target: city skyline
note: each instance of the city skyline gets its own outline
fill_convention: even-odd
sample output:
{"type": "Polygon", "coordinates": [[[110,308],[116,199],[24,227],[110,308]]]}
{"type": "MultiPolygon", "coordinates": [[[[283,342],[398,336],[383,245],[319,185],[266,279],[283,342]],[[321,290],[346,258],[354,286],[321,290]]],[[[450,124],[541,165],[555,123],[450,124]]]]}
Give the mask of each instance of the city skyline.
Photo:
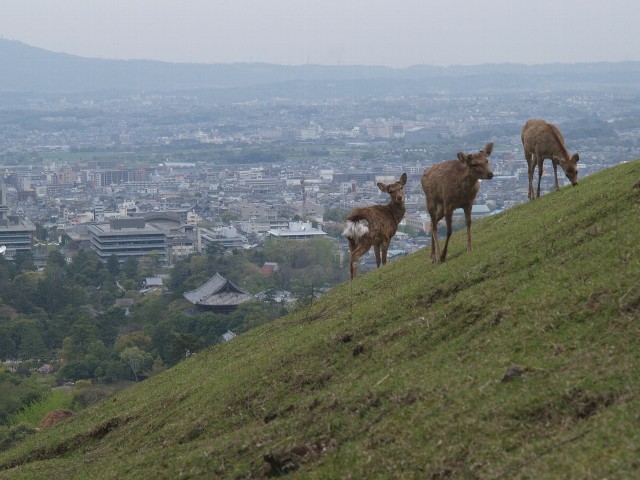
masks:
{"type": "Polygon", "coordinates": [[[312,64],[331,65],[377,65],[401,68],[419,64],[438,65],[469,65],[491,63],[522,63],[527,64],[635,61],[640,60],[640,34],[633,23],[640,17],[640,4],[627,0],[613,0],[609,2],[568,0],[562,3],[544,0],[532,4],[500,0],[482,4],[468,0],[454,0],[445,3],[410,0],[395,2],[384,0],[341,2],[330,0],[323,2],[285,0],[224,2],[152,0],[97,2],[85,2],[77,0],[19,2],[3,1],[3,14],[0,20],[0,37],[53,51],[92,58],[156,60],[181,63],[217,63],[260,62],[290,65],[312,64]]]}

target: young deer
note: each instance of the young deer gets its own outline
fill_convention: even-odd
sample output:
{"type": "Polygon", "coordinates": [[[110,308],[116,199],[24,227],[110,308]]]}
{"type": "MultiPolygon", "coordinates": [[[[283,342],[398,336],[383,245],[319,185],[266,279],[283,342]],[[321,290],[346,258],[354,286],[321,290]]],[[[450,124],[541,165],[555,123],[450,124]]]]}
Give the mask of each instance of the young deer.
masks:
{"type": "Polygon", "coordinates": [[[567,177],[575,187],[578,183],[578,178],[577,164],[579,160],[578,152],[571,156],[565,146],[564,138],[557,126],[540,119],[529,119],[525,124],[521,133],[521,137],[528,166],[529,189],[528,196],[530,200],[540,196],[540,186],[544,159],[552,159],[555,181],[555,191],[559,190],[557,171],[557,165],[560,164],[567,177]],[[536,195],[534,197],[533,182],[533,176],[537,164],[538,168],[538,182],[536,195]]]}
{"type": "Polygon", "coordinates": [[[457,154],[458,160],[449,160],[433,166],[424,171],[421,181],[422,187],[425,193],[427,210],[431,219],[431,258],[432,262],[445,261],[450,237],[452,233],[452,216],[455,209],[460,208],[464,210],[467,229],[467,250],[472,251],[471,234],[471,209],[480,186],[479,179],[491,179],[493,175],[488,163],[488,158],[493,148],[493,143],[489,143],[479,153],[467,154],[461,152],[457,154]],[[437,229],[438,222],[444,217],[446,221],[447,234],[445,244],[441,254],[438,239],[437,229]]]}
{"type": "Polygon", "coordinates": [[[346,236],[349,242],[350,256],[350,267],[351,279],[353,280],[357,274],[358,261],[373,245],[375,254],[377,267],[387,262],[387,252],[391,239],[395,235],[397,228],[405,213],[405,197],[404,186],[407,181],[407,176],[404,172],[398,181],[387,185],[380,183],[376,184],[381,191],[389,193],[390,197],[390,203],[386,205],[377,205],[354,209],[346,219],[346,227],[343,232],[343,236],[346,236]]]}

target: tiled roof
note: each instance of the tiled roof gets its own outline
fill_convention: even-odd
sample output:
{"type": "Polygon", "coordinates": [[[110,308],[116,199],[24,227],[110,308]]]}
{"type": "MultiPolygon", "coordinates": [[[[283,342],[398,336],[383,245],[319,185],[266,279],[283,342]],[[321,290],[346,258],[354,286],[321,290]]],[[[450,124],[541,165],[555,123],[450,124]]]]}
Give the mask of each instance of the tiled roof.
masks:
{"type": "Polygon", "coordinates": [[[246,301],[250,300],[254,297],[238,287],[230,281],[221,276],[217,272],[216,275],[203,285],[197,289],[184,293],[184,297],[192,303],[196,305],[211,306],[228,306],[237,305],[246,301]]]}

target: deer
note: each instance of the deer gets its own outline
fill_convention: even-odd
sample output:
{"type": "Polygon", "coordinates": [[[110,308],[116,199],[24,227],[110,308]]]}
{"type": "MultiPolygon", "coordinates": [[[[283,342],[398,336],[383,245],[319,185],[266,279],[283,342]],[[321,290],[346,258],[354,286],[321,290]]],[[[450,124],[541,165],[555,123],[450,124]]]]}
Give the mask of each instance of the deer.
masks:
{"type": "Polygon", "coordinates": [[[579,154],[570,155],[565,145],[564,139],[558,127],[541,119],[529,119],[522,128],[521,137],[525,157],[528,164],[528,173],[529,185],[528,196],[529,200],[540,197],[540,185],[543,172],[543,163],[545,159],[551,159],[555,178],[555,191],[559,190],[557,167],[559,163],[565,174],[573,186],[578,185],[578,175],[577,164],[579,160],[579,154]],[[533,178],[536,166],[538,166],[538,182],[536,195],[534,197],[533,178]]]}
{"type": "Polygon", "coordinates": [[[342,234],[348,239],[350,252],[350,267],[351,281],[357,276],[358,262],[361,256],[369,251],[373,244],[377,268],[387,263],[387,253],[390,242],[397,230],[398,226],[405,214],[405,196],[404,187],[407,181],[407,174],[403,173],[398,181],[390,184],[377,183],[378,189],[390,195],[390,202],[386,205],[378,205],[356,208],[352,210],[346,219],[346,226],[342,234]]]}
{"type": "Polygon", "coordinates": [[[479,179],[493,179],[493,174],[488,163],[488,159],[493,149],[493,143],[489,143],[477,153],[467,154],[460,151],[457,155],[457,160],[447,160],[424,170],[421,180],[421,184],[426,196],[426,205],[431,221],[431,262],[436,263],[445,261],[449,242],[452,232],[452,216],[455,209],[460,208],[464,210],[467,232],[467,251],[472,251],[471,230],[471,214],[472,206],[480,187],[479,179]],[[444,216],[447,230],[444,247],[441,252],[438,237],[438,223],[444,216]]]}

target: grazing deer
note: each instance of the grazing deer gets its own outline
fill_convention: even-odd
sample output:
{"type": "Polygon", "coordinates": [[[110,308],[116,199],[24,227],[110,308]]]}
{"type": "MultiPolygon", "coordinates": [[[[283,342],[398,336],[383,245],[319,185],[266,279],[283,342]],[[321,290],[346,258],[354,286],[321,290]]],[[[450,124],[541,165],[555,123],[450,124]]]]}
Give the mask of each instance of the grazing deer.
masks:
{"type": "Polygon", "coordinates": [[[387,253],[390,242],[396,232],[397,228],[405,213],[405,197],[404,186],[407,181],[407,176],[404,172],[398,181],[387,185],[380,183],[376,184],[381,191],[389,193],[390,197],[390,203],[386,205],[376,205],[354,209],[346,219],[346,225],[342,236],[346,236],[349,242],[350,256],[350,267],[351,279],[353,280],[357,274],[358,261],[373,245],[375,254],[377,267],[387,262],[387,253]]]}
{"type": "Polygon", "coordinates": [[[570,155],[565,145],[565,141],[558,127],[541,119],[529,119],[525,124],[521,133],[521,137],[528,166],[529,189],[527,197],[531,200],[540,196],[540,185],[543,172],[543,165],[544,159],[551,159],[555,178],[555,191],[559,190],[557,171],[557,165],[560,165],[573,186],[578,184],[578,177],[577,164],[579,160],[579,154],[570,155]],[[533,177],[537,163],[538,169],[538,179],[537,192],[534,198],[533,177]]]}
{"type": "Polygon", "coordinates": [[[488,159],[493,149],[493,143],[489,143],[479,153],[467,154],[461,152],[457,154],[458,160],[449,160],[435,165],[425,170],[421,180],[422,187],[425,193],[427,210],[431,219],[431,262],[445,261],[450,237],[452,233],[452,216],[455,209],[463,208],[465,216],[467,231],[467,250],[472,251],[471,234],[471,214],[472,206],[480,186],[479,179],[492,179],[493,175],[488,163],[488,159]],[[445,244],[441,254],[438,239],[437,229],[438,222],[444,217],[446,221],[447,234],[445,244]]]}

